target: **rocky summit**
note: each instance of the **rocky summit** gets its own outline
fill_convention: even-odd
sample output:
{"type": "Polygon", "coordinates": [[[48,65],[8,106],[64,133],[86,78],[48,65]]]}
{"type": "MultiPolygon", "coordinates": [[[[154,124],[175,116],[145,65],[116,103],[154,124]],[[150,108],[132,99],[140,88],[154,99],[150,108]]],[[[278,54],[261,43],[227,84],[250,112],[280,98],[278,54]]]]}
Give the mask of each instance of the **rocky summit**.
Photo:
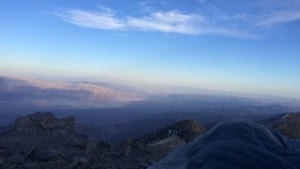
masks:
{"type": "Polygon", "coordinates": [[[290,139],[284,136],[285,135],[291,138],[299,138],[297,134],[300,125],[299,121],[299,115],[295,114],[286,114],[260,122],[268,127],[252,122],[246,122],[226,123],[220,124],[208,131],[204,126],[193,120],[183,120],[135,139],[127,139],[118,143],[109,143],[101,141],[97,141],[84,135],[78,134],[75,129],[75,120],[73,117],[63,118],[57,118],[51,113],[35,113],[17,119],[13,125],[0,129],[0,168],[7,169],[102,169],[145,169],[150,167],[152,169],[181,169],[208,168],[240,168],[247,169],[254,168],[271,169],[281,168],[294,169],[300,167],[300,148],[299,141],[290,139]]]}
{"type": "Polygon", "coordinates": [[[162,129],[153,132],[134,140],[129,139],[118,143],[112,144],[104,142],[99,142],[82,135],[77,134],[75,130],[75,119],[71,117],[59,119],[51,113],[35,113],[17,119],[13,125],[5,128],[0,136],[0,168],[11,169],[54,169],[52,168],[62,169],[144,169],[159,161],[171,151],[185,144],[190,141],[198,135],[206,131],[202,125],[192,120],[187,120],[179,122],[162,129]]]}
{"type": "Polygon", "coordinates": [[[96,149],[96,144],[85,137],[78,135],[74,130],[74,118],[67,118],[59,119],[50,113],[35,113],[30,115],[17,119],[11,129],[2,134],[0,138],[0,168],[13,169],[39,169],[43,168],[48,169],[58,168],[62,169],[67,168],[86,168],[93,159],[94,152],[96,149]]]}

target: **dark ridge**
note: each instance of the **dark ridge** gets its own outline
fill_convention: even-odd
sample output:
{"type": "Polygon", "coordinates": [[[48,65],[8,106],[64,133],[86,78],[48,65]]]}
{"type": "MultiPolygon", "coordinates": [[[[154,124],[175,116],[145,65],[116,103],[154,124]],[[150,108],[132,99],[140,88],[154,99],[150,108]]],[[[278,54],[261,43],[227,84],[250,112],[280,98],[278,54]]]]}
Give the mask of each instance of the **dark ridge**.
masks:
{"type": "Polygon", "coordinates": [[[205,132],[206,130],[206,128],[196,121],[194,120],[182,120],[166,127],[155,131],[155,132],[148,134],[140,138],[135,140],[137,142],[147,144],[155,142],[166,138],[174,135],[177,136],[182,139],[186,142],[190,142],[192,140],[197,136],[205,132]]]}

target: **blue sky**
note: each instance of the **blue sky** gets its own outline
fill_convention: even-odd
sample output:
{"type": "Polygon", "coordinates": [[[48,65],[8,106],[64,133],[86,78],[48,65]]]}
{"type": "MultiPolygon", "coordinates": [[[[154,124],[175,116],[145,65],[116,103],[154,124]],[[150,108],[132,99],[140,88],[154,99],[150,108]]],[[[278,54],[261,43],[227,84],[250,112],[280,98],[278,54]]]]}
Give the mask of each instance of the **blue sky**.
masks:
{"type": "Polygon", "coordinates": [[[255,0],[251,1],[237,0],[190,0],[186,1],[164,0],[125,1],[107,0],[53,0],[49,1],[29,0],[2,0],[0,4],[0,60],[0,71],[4,74],[19,74],[46,78],[50,77],[68,79],[88,79],[96,81],[110,81],[132,85],[145,86],[181,86],[229,91],[252,93],[278,95],[300,98],[300,55],[300,0],[255,0]]]}

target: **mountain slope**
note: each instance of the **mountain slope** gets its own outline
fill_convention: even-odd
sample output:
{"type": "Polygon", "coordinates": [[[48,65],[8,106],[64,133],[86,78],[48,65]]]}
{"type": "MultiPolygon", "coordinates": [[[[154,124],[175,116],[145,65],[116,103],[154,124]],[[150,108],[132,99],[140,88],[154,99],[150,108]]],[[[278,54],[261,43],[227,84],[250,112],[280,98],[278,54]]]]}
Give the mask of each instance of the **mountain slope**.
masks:
{"type": "Polygon", "coordinates": [[[191,141],[197,136],[205,132],[206,130],[204,126],[203,126],[199,123],[193,120],[182,120],[166,127],[158,130],[149,134],[147,134],[140,138],[135,141],[137,142],[147,144],[167,138],[172,136],[176,136],[185,141],[185,142],[189,142],[191,141]]]}
{"type": "Polygon", "coordinates": [[[195,121],[191,120],[183,120],[170,125],[166,127],[147,134],[141,137],[134,140],[128,140],[116,145],[112,145],[106,152],[110,156],[115,158],[107,158],[101,161],[100,164],[103,165],[99,168],[118,168],[119,165],[123,169],[144,169],[152,164],[157,162],[167,155],[171,151],[184,145],[193,139],[197,136],[205,132],[206,130],[202,125],[195,121]],[[116,152],[120,151],[121,154],[116,152]]]}
{"type": "Polygon", "coordinates": [[[284,113],[286,114],[281,114],[270,119],[268,119],[260,122],[263,124],[268,127],[277,131],[290,138],[299,139],[300,137],[300,113],[284,113]]]}
{"type": "MultiPolygon", "coordinates": [[[[62,118],[60,119],[56,117],[51,113],[35,113],[17,119],[14,124],[2,129],[0,135],[0,168],[29,169],[41,169],[39,168],[50,169],[56,168],[67,169],[71,168],[74,169],[97,168],[109,169],[113,168],[132,169],[143,169],[161,159],[171,151],[183,145],[187,142],[191,140],[199,134],[203,133],[205,129],[202,125],[194,121],[190,120],[181,121],[162,129],[158,130],[139,139],[124,141],[120,143],[111,144],[102,142],[97,142],[94,140],[78,134],[75,129],[76,125],[82,130],[87,129],[92,131],[85,131],[85,133],[96,131],[82,124],[78,124],[73,117],[62,118]]],[[[99,133],[100,137],[103,133],[99,133]]]]}

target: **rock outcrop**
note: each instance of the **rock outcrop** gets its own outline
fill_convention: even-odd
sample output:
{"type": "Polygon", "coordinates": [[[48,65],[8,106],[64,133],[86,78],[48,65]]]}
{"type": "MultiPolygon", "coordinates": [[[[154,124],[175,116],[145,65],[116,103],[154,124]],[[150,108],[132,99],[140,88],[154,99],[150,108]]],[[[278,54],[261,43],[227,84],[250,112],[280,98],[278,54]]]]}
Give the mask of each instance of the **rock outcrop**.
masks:
{"type": "Polygon", "coordinates": [[[10,168],[38,169],[43,168],[47,169],[60,168],[62,169],[67,168],[84,168],[89,165],[90,161],[92,160],[96,150],[96,144],[92,141],[83,136],[79,136],[74,130],[74,117],[59,119],[50,113],[35,113],[30,115],[17,119],[11,129],[0,136],[0,167],[9,169],[10,168]]]}
{"type": "Polygon", "coordinates": [[[82,135],[77,134],[75,130],[75,119],[71,117],[59,119],[51,113],[35,113],[17,119],[14,124],[6,128],[0,135],[0,168],[11,169],[51,169],[55,168],[62,169],[95,169],[99,168],[108,169],[144,169],[160,160],[171,151],[185,144],[201,133],[205,131],[205,128],[197,122],[188,120],[180,122],[149,134],[139,139],[133,140],[129,139],[120,143],[112,144],[101,142],[97,142],[82,135]]]}
{"type": "Polygon", "coordinates": [[[180,121],[173,124],[164,128],[158,130],[152,133],[146,135],[134,141],[145,144],[147,144],[159,141],[165,139],[169,137],[174,136],[178,137],[178,138],[184,140],[182,141],[188,142],[192,141],[194,138],[203,133],[206,131],[206,128],[202,125],[196,121],[192,120],[182,120],[184,121],[180,121]]]}
{"type": "MultiPolygon", "coordinates": [[[[189,142],[194,138],[199,135],[205,132],[206,130],[202,125],[195,121],[191,120],[183,120],[185,121],[180,121],[171,125],[148,134],[144,136],[137,139],[132,140],[128,139],[129,140],[124,141],[117,145],[113,145],[108,149],[106,157],[110,156],[101,162],[99,163],[103,166],[98,167],[100,168],[117,168],[119,167],[123,169],[144,169],[156,163],[164,157],[173,150],[182,146],[189,142]]],[[[102,146],[107,147],[105,144],[101,144],[102,146]]]]}
{"type": "Polygon", "coordinates": [[[248,169],[253,168],[292,169],[300,167],[300,156],[299,158],[300,146],[299,141],[295,140],[290,140],[278,133],[281,133],[292,138],[299,138],[299,128],[300,120],[299,114],[285,114],[263,122],[262,124],[280,132],[273,132],[258,124],[249,122],[227,123],[219,125],[208,131],[202,125],[195,121],[191,120],[180,121],[164,128],[157,130],[142,137],[133,140],[129,139],[122,142],[113,144],[102,142],[98,142],[86,136],[78,134],[75,129],[75,120],[73,117],[63,118],[57,118],[51,113],[34,113],[17,119],[14,124],[2,129],[0,136],[0,168],[11,169],[52,169],[54,168],[63,169],[145,169],[152,165],[151,169],[167,169],[176,168],[180,169],[209,168],[229,168],[236,169],[241,168],[248,169]],[[166,155],[168,155],[165,159],[160,162],[166,155]]]}

